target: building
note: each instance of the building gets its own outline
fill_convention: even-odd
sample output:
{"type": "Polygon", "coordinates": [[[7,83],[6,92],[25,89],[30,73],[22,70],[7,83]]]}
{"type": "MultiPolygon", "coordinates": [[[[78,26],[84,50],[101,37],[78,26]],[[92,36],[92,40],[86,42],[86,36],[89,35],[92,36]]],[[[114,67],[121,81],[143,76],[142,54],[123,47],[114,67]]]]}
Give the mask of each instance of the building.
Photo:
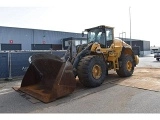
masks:
{"type": "MultiPolygon", "coordinates": [[[[0,26],[0,50],[4,51],[9,50],[50,50],[48,49],[58,50],[62,49],[62,39],[70,37],[78,38],[82,37],[82,34],[80,33],[64,32],[58,31],[44,30],[32,29],[22,28],[8,27],[0,26]]],[[[135,39],[123,38],[119,38],[121,39],[127,43],[130,44],[130,42],[132,43],[132,47],[139,49],[139,54],[140,56],[144,56],[151,53],[150,48],[150,41],[147,41],[135,39]]],[[[111,44],[112,41],[109,41],[107,42],[111,44]]],[[[109,47],[109,44],[108,45],[109,47]]]]}
{"type": "Polygon", "coordinates": [[[0,26],[0,50],[48,50],[52,48],[53,50],[57,50],[62,49],[62,43],[61,39],[69,37],[74,37],[79,38],[77,37],[82,37],[81,33],[62,32],[58,31],[44,30],[32,29],[20,28],[10,27],[6,27],[0,26]]]}
{"type": "MultiPolygon", "coordinates": [[[[131,39],[130,41],[130,38],[119,38],[121,39],[128,44],[132,46],[132,48],[137,52],[135,53],[139,52],[139,56],[144,56],[150,54],[151,54],[150,47],[150,41],[141,40],[137,39],[131,39]]],[[[113,41],[108,41],[108,45],[110,45],[112,42],[113,41]]]]}

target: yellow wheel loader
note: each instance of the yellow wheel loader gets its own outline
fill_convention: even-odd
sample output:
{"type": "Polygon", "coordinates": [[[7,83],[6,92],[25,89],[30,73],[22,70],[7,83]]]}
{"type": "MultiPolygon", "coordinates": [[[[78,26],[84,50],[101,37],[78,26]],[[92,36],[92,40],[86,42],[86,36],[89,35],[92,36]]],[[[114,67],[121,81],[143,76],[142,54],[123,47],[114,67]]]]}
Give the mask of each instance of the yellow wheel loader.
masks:
{"type": "Polygon", "coordinates": [[[130,45],[127,44],[123,41],[119,39],[114,39],[114,28],[112,27],[102,25],[100,26],[84,30],[87,32],[87,44],[83,44],[76,46],[73,41],[69,41],[70,46],[68,48],[67,52],[63,58],[54,55],[48,54],[38,54],[31,57],[31,63],[22,80],[21,86],[18,90],[28,94],[46,103],[50,102],[59,98],[67,95],[71,93],[75,90],[76,86],[76,81],[75,77],[78,76],[80,82],[86,87],[97,87],[101,85],[105,79],[107,74],[109,70],[114,69],[120,77],[128,77],[132,75],[134,71],[134,67],[139,63],[139,59],[137,55],[135,55],[130,45]],[[107,42],[112,40],[113,42],[109,47],[107,42]]]}

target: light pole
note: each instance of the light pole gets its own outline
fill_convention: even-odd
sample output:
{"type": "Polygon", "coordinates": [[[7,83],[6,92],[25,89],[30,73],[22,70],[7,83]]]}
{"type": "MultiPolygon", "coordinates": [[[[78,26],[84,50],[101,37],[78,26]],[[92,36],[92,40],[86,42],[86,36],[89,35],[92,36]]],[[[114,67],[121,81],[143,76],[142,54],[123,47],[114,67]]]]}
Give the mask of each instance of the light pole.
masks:
{"type": "Polygon", "coordinates": [[[121,32],[123,33],[119,33],[119,38],[120,38],[122,34],[122,39],[124,41],[123,37],[124,38],[125,37],[125,39],[126,41],[126,32],[121,32]],[[123,34],[125,34],[125,36],[124,37],[123,34]]]}
{"type": "Polygon", "coordinates": [[[130,26],[130,44],[132,48],[131,34],[131,7],[129,7],[129,14],[130,26]]]}

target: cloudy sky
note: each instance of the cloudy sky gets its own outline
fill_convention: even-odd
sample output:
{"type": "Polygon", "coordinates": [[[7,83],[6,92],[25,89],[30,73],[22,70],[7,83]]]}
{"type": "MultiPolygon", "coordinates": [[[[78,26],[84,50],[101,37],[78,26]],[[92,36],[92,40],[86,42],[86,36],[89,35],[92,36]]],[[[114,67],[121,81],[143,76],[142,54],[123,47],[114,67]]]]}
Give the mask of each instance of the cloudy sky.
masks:
{"type": "Polygon", "coordinates": [[[104,25],[111,26],[115,27],[115,36],[118,37],[120,32],[126,32],[126,35],[129,39],[130,35],[130,25],[129,8],[130,6],[131,24],[131,37],[134,39],[140,39],[144,40],[151,41],[151,45],[159,45],[159,35],[160,19],[159,15],[160,11],[160,6],[159,8],[158,0],[6,0],[4,1],[0,0],[1,4],[0,5],[0,26],[18,27],[27,28],[43,29],[50,30],[62,31],[73,32],[82,32],[86,28],[88,28],[100,25],[104,25]]]}

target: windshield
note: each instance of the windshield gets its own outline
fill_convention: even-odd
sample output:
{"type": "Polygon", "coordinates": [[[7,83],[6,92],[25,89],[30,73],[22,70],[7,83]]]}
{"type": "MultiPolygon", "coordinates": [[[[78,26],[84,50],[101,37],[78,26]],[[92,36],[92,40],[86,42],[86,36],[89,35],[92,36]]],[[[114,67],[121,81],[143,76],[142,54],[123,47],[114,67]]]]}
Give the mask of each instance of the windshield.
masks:
{"type": "Polygon", "coordinates": [[[105,45],[105,34],[102,29],[93,29],[89,31],[88,34],[88,42],[92,42],[92,41],[100,43],[104,45],[105,45]]]}

